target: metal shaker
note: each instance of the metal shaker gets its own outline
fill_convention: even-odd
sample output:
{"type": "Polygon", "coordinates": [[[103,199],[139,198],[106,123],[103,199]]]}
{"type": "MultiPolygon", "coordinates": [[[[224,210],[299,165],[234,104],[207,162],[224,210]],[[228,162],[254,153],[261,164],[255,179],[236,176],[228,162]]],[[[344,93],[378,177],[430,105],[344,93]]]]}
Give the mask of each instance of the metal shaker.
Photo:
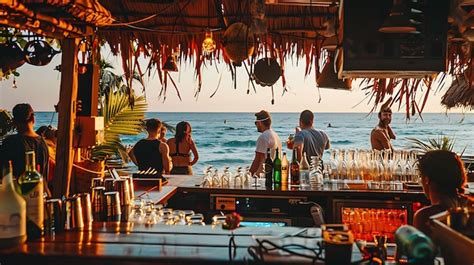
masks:
{"type": "Polygon", "coordinates": [[[84,224],[83,220],[81,202],[81,198],[79,197],[70,197],[65,200],[64,207],[65,218],[64,229],[67,230],[72,230],[76,229],[80,230],[84,228],[84,224]]]}
{"type": "Polygon", "coordinates": [[[64,230],[64,224],[62,216],[62,200],[57,198],[53,199],[47,199],[45,202],[45,224],[44,222],[45,228],[45,232],[48,236],[49,235],[60,232],[64,230]]]}
{"type": "Polygon", "coordinates": [[[95,188],[93,187],[103,186],[103,182],[102,178],[93,178],[91,182],[91,189],[95,188]]]}
{"type": "Polygon", "coordinates": [[[115,189],[118,193],[119,195],[121,211],[122,215],[121,216],[121,221],[128,221],[128,217],[130,213],[131,207],[130,208],[131,203],[130,192],[130,188],[129,183],[127,179],[116,179],[115,182],[115,189]]]}
{"type": "Polygon", "coordinates": [[[81,205],[83,214],[83,219],[85,226],[89,226],[92,224],[93,218],[91,201],[90,194],[88,193],[80,193],[73,196],[75,196],[80,197],[81,201],[81,205]]]}
{"type": "Polygon", "coordinates": [[[105,192],[104,194],[106,205],[106,221],[112,221],[119,222],[121,219],[121,213],[120,200],[119,193],[117,192],[105,192]]]}
{"type": "Polygon", "coordinates": [[[130,200],[133,201],[134,197],[134,191],[133,178],[131,177],[125,176],[120,178],[125,179],[129,182],[128,183],[130,196],[130,200]]]}
{"type": "Polygon", "coordinates": [[[107,178],[105,179],[104,180],[104,185],[106,192],[114,191],[115,189],[114,184],[115,180],[112,178],[107,178]]]}
{"type": "Polygon", "coordinates": [[[91,204],[92,208],[93,220],[100,221],[104,221],[106,220],[105,209],[105,199],[104,195],[105,191],[105,187],[95,187],[92,189],[91,204]]]}

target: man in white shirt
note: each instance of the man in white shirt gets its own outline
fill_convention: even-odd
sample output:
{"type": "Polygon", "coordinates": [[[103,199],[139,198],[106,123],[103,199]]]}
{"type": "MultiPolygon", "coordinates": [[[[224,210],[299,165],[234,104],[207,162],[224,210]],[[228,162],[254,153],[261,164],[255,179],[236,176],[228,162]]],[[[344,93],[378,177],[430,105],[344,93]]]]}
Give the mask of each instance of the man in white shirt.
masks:
{"type": "Polygon", "coordinates": [[[268,147],[270,150],[272,159],[274,159],[277,147],[279,152],[281,152],[282,145],[279,137],[276,133],[271,127],[271,117],[269,113],[264,110],[259,111],[261,112],[255,113],[256,119],[255,124],[258,130],[261,134],[258,138],[256,144],[255,156],[249,171],[252,175],[256,173],[262,173],[263,171],[262,164],[264,163],[266,154],[268,147]]]}

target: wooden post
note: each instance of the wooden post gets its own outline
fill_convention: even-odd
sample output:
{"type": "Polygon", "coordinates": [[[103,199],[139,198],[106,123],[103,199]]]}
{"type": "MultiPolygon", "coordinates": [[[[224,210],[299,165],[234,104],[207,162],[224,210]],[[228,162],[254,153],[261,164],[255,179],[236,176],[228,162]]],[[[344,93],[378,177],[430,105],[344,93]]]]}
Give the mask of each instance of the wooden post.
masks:
{"type": "Polygon", "coordinates": [[[60,96],[58,111],[58,135],[57,140],[56,163],[53,182],[53,198],[61,198],[63,195],[68,197],[70,184],[73,158],[73,135],[74,123],[76,116],[76,104],[78,85],[78,60],[77,56],[79,39],[64,39],[61,43],[62,50],[61,73],[60,96]]]}

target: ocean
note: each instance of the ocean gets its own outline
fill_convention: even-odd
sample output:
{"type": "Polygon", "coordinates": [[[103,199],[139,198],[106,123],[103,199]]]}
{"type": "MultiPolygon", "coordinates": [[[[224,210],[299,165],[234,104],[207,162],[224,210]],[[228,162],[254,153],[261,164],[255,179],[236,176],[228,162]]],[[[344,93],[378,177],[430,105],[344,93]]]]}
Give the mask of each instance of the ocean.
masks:
{"type": "MultiPolygon", "coordinates": [[[[251,113],[162,113],[148,112],[146,118],[157,118],[173,126],[182,121],[188,121],[192,127],[192,135],[199,152],[199,161],[194,167],[194,174],[202,174],[202,169],[209,165],[220,168],[227,166],[234,168],[240,166],[250,166],[253,159],[256,141],[259,135],[254,124],[255,116],[251,113]]],[[[407,122],[403,113],[394,113],[392,120],[392,127],[397,137],[393,142],[394,148],[400,149],[409,147],[408,137],[424,140],[444,135],[455,138],[455,151],[460,152],[465,148],[464,155],[474,155],[474,113],[461,114],[457,113],[443,114],[427,113],[423,114],[423,121],[418,116],[407,122]]],[[[332,148],[342,149],[359,148],[370,149],[370,131],[378,122],[377,114],[368,115],[367,113],[315,113],[315,128],[324,130],[330,137],[332,148]],[[330,122],[331,127],[327,127],[330,122]]],[[[283,151],[291,158],[291,152],[286,148],[285,141],[289,134],[294,132],[295,128],[298,124],[299,113],[272,113],[272,126],[279,136],[283,144],[283,151]]],[[[52,124],[57,126],[57,113],[53,117],[53,112],[39,112],[36,116],[37,120],[36,127],[52,124]]],[[[145,133],[135,136],[123,136],[122,141],[128,145],[132,145],[140,139],[145,137],[145,133]]],[[[169,131],[166,138],[173,137],[169,131]]],[[[329,158],[326,153],[325,158],[329,158]]]]}

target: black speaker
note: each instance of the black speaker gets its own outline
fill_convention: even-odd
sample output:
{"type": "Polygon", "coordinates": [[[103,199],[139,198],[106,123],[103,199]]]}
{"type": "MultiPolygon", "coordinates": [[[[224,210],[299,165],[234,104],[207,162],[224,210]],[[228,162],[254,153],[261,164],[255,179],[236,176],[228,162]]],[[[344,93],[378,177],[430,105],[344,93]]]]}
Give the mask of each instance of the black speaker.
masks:
{"type": "Polygon", "coordinates": [[[81,109],[77,111],[76,116],[98,116],[98,100],[99,94],[98,90],[99,84],[99,66],[94,64],[79,64],[78,85],[78,89],[77,100],[82,102],[81,109]]]}
{"type": "Polygon", "coordinates": [[[412,21],[417,21],[416,25],[417,33],[383,33],[378,31],[392,9],[393,0],[344,0],[343,51],[344,56],[342,76],[360,75],[369,77],[371,72],[376,72],[389,74],[406,74],[411,72],[415,75],[426,73],[438,73],[446,70],[446,49],[448,25],[447,20],[449,8],[449,0],[421,0],[415,1],[403,0],[412,21]],[[413,8],[422,11],[417,13],[410,12],[413,8]]]}

